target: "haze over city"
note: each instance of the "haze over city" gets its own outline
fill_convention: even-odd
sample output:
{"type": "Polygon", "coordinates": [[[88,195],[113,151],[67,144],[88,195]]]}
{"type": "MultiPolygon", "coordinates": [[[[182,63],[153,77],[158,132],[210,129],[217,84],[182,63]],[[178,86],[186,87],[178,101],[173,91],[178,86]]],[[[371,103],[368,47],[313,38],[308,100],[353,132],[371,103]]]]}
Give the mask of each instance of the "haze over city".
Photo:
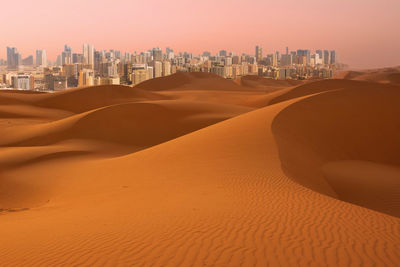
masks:
{"type": "MultiPolygon", "coordinates": [[[[49,60],[55,60],[60,48],[67,42],[75,51],[81,48],[81,43],[91,43],[98,49],[115,49],[128,52],[143,51],[151,47],[172,47],[178,52],[190,51],[197,54],[205,50],[215,53],[223,48],[238,53],[251,53],[255,44],[259,44],[267,51],[279,50],[287,46],[306,49],[336,49],[342,61],[354,68],[367,68],[391,66],[396,65],[400,59],[398,48],[400,44],[399,16],[400,2],[396,0],[374,0],[330,1],[308,0],[299,2],[294,0],[282,1],[266,1],[262,0],[240,1],[233,0],[190,2],[181,0],[163,1],[129,1],[117,0],[112,2],[91,0],[83,1],[52,1],[48,0],[30,1],[25,0],[17,2],[20,7],[17,18],[14,12],[4,12],[0,18],[0,23],[7,26],[1,27],[0,58],[5,58],[5,46],[17,46],[23,55],[34,54],[35,49],[47,49],[49,60]]],[[[6,1],[2,6],[3,10],[14,10],[15,4],[10,1],[6,1]]]]}

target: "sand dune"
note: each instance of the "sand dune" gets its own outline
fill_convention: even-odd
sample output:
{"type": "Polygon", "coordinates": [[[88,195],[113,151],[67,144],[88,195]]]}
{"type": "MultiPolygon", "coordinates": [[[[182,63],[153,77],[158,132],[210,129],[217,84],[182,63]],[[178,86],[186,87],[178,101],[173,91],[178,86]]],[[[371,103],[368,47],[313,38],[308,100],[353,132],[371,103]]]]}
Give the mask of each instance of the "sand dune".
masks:
{"type": "Polygon", "coordinates": [[[164,77],[152,79],[141,83],[134,87],[137,88],[153,91],[178,90],[212,90],[228,91],[241,90],[242,88],[234,82],[230,80],[225,79],[215,74],[199,72],[195,73],[178,72],[176,74],[164,77]]]}
{"type": "Polygon", "coordinates": [[[283,87],[289,87],[298,86],[304,83],[303,81],[295,80],[277,80],[266,78],[261,77],[256,75],[249,75],[241,77],[234,81],[242,86],[250,88],[257,88],[266,90],[267,92],[271,92],[282,88],[283,87]]]}
{"type": "MultiPolygon", "coordinates": [[[[359,199],[353,201],[353,197],[357,198],[357,188],[352,187],[355,191],[346,195],[339,194],[334,188],[338,186],[332,178],[327,183],[321,171],[321,165],[331,162],[349,160],[358,160],[400,166],[400,141],[398,137],[398,126],[400,122],[400,87],[360,83],[359,87],[356,82],[343,82],[341,90],[332,91],[310,97],[296,103],[281,112],[274,121],[273,128],[279,146],[283,165],[287,172],[299,182],[313,189],[342,199],[369,207],[369,195],[366,196],[365,203],[359,199]],[[314,113],[318,111],[318,117],[314,113]]],[[[380,206],[377,200],[373,205],[377,210],[385,211],[396,216],[400,216],[400,206],[394,203],[400,202],[400,195],[390,198],[395,206],[387,206],[387,200],[381,199],[380,206]]],[[[374,182],[378,185],[381,181],[377,178],[374,182]]],[[[331,81],[336,84],[341,81],[331,81]]],[[[393,180],[393,187],[397,183],[393,180]]],[[[398,185],[396,191],[400,193],[398,185]]],[[[360,184],[364,181],[360,179],[360,184]]]]}
{"type": "Polygon", "coordinates": [[[340,78],[354,80],[360,80],[376,82],[384,83],[388,83],[398,85],[400,85],[400,67],[391,67],[393,68],[376,69],[360,71],[350,71],[342,72],[337,75],[337,78],[340,78]]]}
{"type": "Polygon", "coordinates": [[[40,146],[54,144],[65,140],[78,139],[96,140],[132,146],[134,150],[146,148],[172,139],[207,126],[252,110],[244,107],[211,104],[207,103],[173,100],[169,101],[137,102],[108,106],[49,123],[7,128],[0,132],[2,136],[0,146],[40,146]]]}
{"type": "Polygon", "coordinates": [[[83,112],[102,107],[110,105],[130,102],[152,100],[161,100],[167,98],[155,93],[125,86],[111,85],[113,86],[98,86],[68,90],[42,96],[34,102],[35,104],[42,107],[62,109],[77,113],[83,112]]]}
{"type": "MultiPolygon", "coordinates": [[[[295,87],[291,85],[271,93],[252,91],[237,83],[234,90],[229,89],[233,82],[226,83],[215,77],[185,73],[162,79],[155,79],[155,88],[136,88],[118,94],[128,94],[129,102],[116,96],[106,101],[100,99],[92,102],[89,110],[84,111],[72,101],[63,103],[61,93],[53,99],[40,96],[27,102],[30,107],[50,108],[63,111],[65,116],[44,123],[1,128],[2,146],[0,153],[0,265],[11,266],[35,265],[190,266],[399,266],[400,260],[399,182],[399,143],[397,139],[400,87],[378,83],[344,80],[317,81],[295,87]],[[128,147],[143,149],[133,153],[125,151],[128,147]],[[137,96],[138,89],[145,100],[137,96]],[[200,89],[208,83],[207,91],[200,89]],[[215,81],[222,84],[213,87],[215,81]],[[217,90],[224,83],[224,89],[217,90]]],[[[88,100],[94,91],[84,91],[88,100]]]]}

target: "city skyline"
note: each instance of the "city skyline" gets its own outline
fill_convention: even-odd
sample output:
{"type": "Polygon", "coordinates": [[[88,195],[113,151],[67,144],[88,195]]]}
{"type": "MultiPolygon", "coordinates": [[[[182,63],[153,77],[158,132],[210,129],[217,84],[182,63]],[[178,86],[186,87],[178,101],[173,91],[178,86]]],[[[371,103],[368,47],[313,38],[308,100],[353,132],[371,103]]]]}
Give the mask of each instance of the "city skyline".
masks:
{"type": "Polygon", "coordinates": [[[168,76],[178,72],[202,72],[211,73],[229,79],[235,79],[249,75],[256,75],[273,79],[283,80],[288,79],[301,80],[313,78],[332,78],[335,72],[346,67],[339,60],[336,50],[321,49],[313,51],[306,49],[289,50],[287,46],[284,53],[277,51],[264,54],[261,46],[255,45],[254,54],[237,54],[222,49],[216,54],[206,51],[199,55],[186,52],[175,52],[169,47],[165,49],[165,53],[161,48],[154,48],[139,52],[132,53],[112,49],[108,50],[96,50],[92,44],[83,44],[81,51],[75,51],[66,43],[55,62],[47,61],[47,50],[36,50],[36,59],[32,55],[24,58],[16,47],[7,47],[7,60],[0,59],[0,66],[7,66],[0,69],[0,87],[24,90],[47,91],[65,90],[70,88],[99,85],[119,84],[133,86],[150,79],[168,76]]]}
{"type": "MultiPolygon", "coordinates": [[[[224,48],[239,53],[253,53],[253,44],[257,43],[266,51],[275,51],[287,46],[293,47],[317,49],[321,48],[336,49],[344,62],[355,68],[367,68],[399,65],[400,55],[397,50],[400,44],[400,35],[394,25],[400,24],[400,19],[397,13],[400,8],[400,2],[393,0],[347,1],[339,0],[334,4],[313,0],[304,1],[301,5],[292,0],[284,3],[254,0],[244,3],[237,1],[204,1],[200,4],[187,3],[180,0],[147,3],[139,1],[126,1],[118,0],[112,5],[104,1],[94,1],[90,0],[83,2],[72,0],[66,5],[61,1],[40,0],[35,2],[21,1],[23,8],[19,14],[23,19],[15,19],[14,13],[5,13],[0,19],[0,23],[8,26],[1,29],[2,39],[0,43],[0,58],[5,58],[5,46],[18,47],[23,55],[34,55],[36,49],[46,49],[48,58],[54,61],[66,39],[73,50],[79,49],[82,43],[90,43],[100,50],[112,48],[123,51],[143,51],[150,47],[174,47],[176,51],[189,51],[197,54],[206,49],[214,53],[224,48]]],[[[12,3],[6,2],[3,10],[10,10],[12,3]]]]}
{"type": "MultiPolygon", "coordinates": [[[[93,44],[82,43],[79,48],[73,48],[69,45],[65,44],[59,48],[59,52],[52,58],[49,57],[47,48],[37,48],[30,54],[22,54],[19,47],[9,45],[5,47],[7,52],[5,57],[0,59],[1,60],[7,61],[9,51],[14,51],[11,53],[18,53],[20,64],[18,65],[43,65],[36,62],[38,57],[43,57],[43,53],[47,64],[53,63],[52,64],[57,65],[57,59],[61,62],[59,65],[72,64],[72,58],[74,54],[80,54],[85,60],[85,64],[94,64],[93,52],[100,52],[115,51],[123,55],[127,53],[128,55],[142,54],[148,52],[153,53],[155,49],[159,49],[161,53],[166,52],[167,54],[170,50],[175,55],[182,55],[186,53],[192,54],[194,56],[201,56],[208,53],[212,56],[218,56],[221,51],[223,51],[227,54],[223,56],[239,56],[243,55],[254,56],[257,61],[261,61],[263,57],[276,53],[283,54],[287,54],[293,51],[303,50],[307,50],[311,52],[315,52],[321,50],[330,51],[334,50],[337,54],[341,54],[335,49],[319,48],[315,49],[303,48],[297,48],[290,50],[288,46],[282,47],[284,48],[269,51],[264,49],[261,45],[253,46],[253,51],[249,53],[243,52],[232,51],[226,48],[222,48],[215,51],[205,48],[198,53],[194,53],[190,50],[178,51],[169,46],[163,47],[155,46],[139,51],[125,51],[112,48],[104,49],[99,49],[93,44]],[[33,64],[23,64],[23,60],[33,56],[33,64]],[[66,58],[70,58],[70,61],[65,61],[66,58]],[[255,53],[254,51],[255,46],[255,53]]],[[[348,63],[341,61],[343,65],[348,63]]],[[[158,60],[162,60],[160,57],[158,60]]]]}

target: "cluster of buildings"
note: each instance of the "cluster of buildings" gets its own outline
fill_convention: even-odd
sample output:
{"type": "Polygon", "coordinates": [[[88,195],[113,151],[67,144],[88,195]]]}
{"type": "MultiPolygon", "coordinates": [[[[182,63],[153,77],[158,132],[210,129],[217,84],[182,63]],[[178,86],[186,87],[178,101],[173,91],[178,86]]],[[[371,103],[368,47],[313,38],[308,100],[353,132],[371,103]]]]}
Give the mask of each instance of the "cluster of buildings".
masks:
{"type": "Polygon", "coordinates": [[[277,79],[291,79],[328,78],[332,77],[335,70],[339,67],[336,51],[318,50],[312,53],[311,50],[301,50],[291,51],[287,48],[282,55],[278,50],[274,53],[264,55],[262,47],[256,46],[254,55],[244,54],[239,55],[223,50],[214,55],[207,51],[198,56],[188,52],[180,53],[175,53],[172,49],[168,48],[164,51],[159,48],[154,48],[144,52],[136,53],[122,53],[116,50],[96,50],[93,45],[84,44],[80,52],[74,51],[66,44],[55,62],[48,61],[46,50],[36,50],[36,55],[23,58],[15,47],[7,47],[7,60],[0,60],[0,87],[28,90],[55,91],[78,87],[115,84],[134,85],[150,79],[170,75],[178,71],[189,72],[209,72],[228,79],[234,79],[246,75],[257,75],[277,79]]]}

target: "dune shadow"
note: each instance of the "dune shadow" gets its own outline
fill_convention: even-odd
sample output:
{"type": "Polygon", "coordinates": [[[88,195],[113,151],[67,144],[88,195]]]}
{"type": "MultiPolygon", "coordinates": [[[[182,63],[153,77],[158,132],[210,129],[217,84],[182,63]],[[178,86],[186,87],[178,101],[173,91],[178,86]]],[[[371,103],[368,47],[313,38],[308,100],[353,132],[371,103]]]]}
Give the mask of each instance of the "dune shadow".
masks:
{"type": "Polygon", "coordinates": [[[400,139],[398,135],[400,128],[400,90],[393,86],[361,83],[360,86],[348,86],[344,83],[344,90],[331,91],[306,98],[288,106],[277,115],[272,124],[272,131],[277,144],[283,169],[289,177],[298,183],[320,193],[342,200],[395,216],[400,217],[400,172],[397,171],[400,166],[400,139]]]}

